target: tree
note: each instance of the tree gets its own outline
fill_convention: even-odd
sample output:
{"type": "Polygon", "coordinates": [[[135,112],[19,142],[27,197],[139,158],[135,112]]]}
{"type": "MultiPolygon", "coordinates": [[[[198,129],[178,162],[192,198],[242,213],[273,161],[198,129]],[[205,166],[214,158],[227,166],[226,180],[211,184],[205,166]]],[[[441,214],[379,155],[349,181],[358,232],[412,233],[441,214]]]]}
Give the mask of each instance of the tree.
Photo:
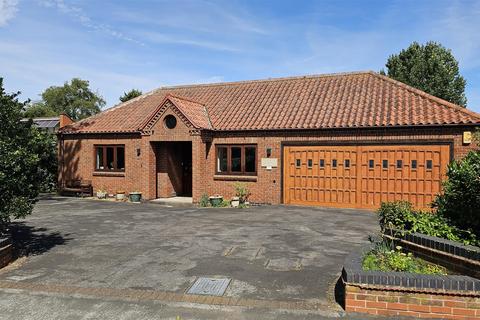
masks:
{"type": "Polygon", "coordinates": [[[122,102],[125,102],[129,100],[139,96],[143,94],[142,91],[136,89],[132,89],[128,92],[124,92],[124,94],[118,99],[122,102]]]}
{"type": "Polygon", "coordinates": [[[52,86],[46,89],[42,94],[42,102],[44,106],[38,108],[45,108],[48,110],[52,110],[57,114],[65,113],[74,120],[79,120],[90,116],[100,112],[101,108],[105,106],[105,101],[99,94],[92,91],[89,87],[89,82],[78,78],[74,78],[69,82],[65,82],[63,86],[52,86]]]}
{"type": "Polygon", "coordinates": [[[7,94],[3,87],[3,79],[0,78],[0,196],[0,234],[5,233],[9,222],[13,218],[20,218],[30,214],[43,182],[44,173],[41,168],[44,163],[51,161],[52,149],[55,150],[51,135],[36,128],[31,121],[21,121],[23,114],[22,110],[29,102],[19,102],[18,97],[20,93],[7,94]]]}
{"type": "MultiPolygon", "coordinates": [[[[466,106],[466,102],[465,89],[466,81],[459,73],[458,62],[453,55],[450,50],[435,42],[427,42],[424,46],[414,41],[408,48],[403,50],[398,54],[391,55],[386,63],[387,71],[387,75],[392,78],[424,91],[435,96],[462,106],[466,106]]],[[[382,70],[381,73],[386,74],[382,70]]]]}
{"type": "Polygon", "coordinates": [[[49,117],[53,117],[58,115],[56,111],[53,110],[48,107],[42,102],[39,102],[28,105],[25,109],[24,114],[25,119],[26,118],[30,118],[49,117]]]}

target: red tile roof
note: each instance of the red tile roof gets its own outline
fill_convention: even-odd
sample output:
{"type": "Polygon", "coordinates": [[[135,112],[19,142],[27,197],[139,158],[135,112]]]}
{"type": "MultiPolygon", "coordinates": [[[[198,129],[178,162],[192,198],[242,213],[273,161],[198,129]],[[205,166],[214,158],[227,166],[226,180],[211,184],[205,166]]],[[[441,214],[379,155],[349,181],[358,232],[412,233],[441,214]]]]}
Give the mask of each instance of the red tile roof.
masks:
{"type": "Polygon", "coordinates": [[[212,84],[163,87],[116,106],[96,115],[69,126],[64,132],[78,133],[101,132],[139,132],[147,120],[153,117],[167,98],[175,105],[196,128],[218,130],[256,130],[378,127],[480,124],[480,115],[374,72],[349,73],[309,76],[212,84]]]}

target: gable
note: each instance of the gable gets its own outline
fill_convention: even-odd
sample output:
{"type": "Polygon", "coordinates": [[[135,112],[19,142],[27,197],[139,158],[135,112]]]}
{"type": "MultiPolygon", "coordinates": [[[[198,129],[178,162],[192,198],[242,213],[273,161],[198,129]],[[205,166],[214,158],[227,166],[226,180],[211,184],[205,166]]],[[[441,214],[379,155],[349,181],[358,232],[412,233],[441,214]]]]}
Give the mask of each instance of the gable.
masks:
{"type": "Polygon", "coordinates": [[[181,120],[184,126],[193,130],[204,129],[211,129],[211,126],[205,106],[196,102],[183,99],[182,98],[168,95],[164,100],[143,125],[139,129],[143,132],[148,133],[158,123],[160,119],[164,120],[167,112],[172,115],[181,120]]]}

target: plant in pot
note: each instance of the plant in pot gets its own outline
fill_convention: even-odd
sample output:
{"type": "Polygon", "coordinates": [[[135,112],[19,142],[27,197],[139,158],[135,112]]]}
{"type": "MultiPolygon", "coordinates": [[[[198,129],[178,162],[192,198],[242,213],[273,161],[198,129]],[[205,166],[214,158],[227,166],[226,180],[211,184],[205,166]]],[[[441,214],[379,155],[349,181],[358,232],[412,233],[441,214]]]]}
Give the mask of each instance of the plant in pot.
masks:
{"type": "Polygon", "coordinates": [[[96,195],[98,199],[105,199],[107,195],[107,191],[105,187],[103,186],[98,189],[97,190],[96,195]]]}
{"type": "MultiPolygon", "coordinates": [[[[250,192],[248,188],[245,183],[235,182],[233,185],[235,192],[235,196],[234,198],[238,198],[239,203],[238,204],[239,208],[240,206],[245,207],[248,203],[247,201],[250,194],[250,192]]],[[[232,206],[234,206],[233,204],[233,197],[232,200],[232,206]]]]}
{"type": "Polygon", "coordinates": [[[131,202],[141,202],[142,193],[137,191],[134,191],[129,193],[129,197],[131,202]]]}
{"type": "Polygon", "coordinates": [[[223,201],[223,196],[217,195],[213,195],[215,196],[210,196],[209,199],[210,203],[212,207],[219,207],[223,201]]]}
{"type": "Polygon", "coordinates": [[[116,193],[116,200],[119,201],[124,201],[125,199],[125,191],[119,190],[116,193]]]}

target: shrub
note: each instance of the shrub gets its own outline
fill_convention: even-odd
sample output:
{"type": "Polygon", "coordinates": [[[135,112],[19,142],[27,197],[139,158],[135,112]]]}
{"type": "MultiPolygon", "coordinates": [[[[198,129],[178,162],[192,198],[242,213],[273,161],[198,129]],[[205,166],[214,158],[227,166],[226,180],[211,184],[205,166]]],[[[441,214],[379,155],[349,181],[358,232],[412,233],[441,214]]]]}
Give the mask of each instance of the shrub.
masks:
{"type": "Polygon", "coordinates": [[[385,230],[385,228],[392,228],[404,230],[409,230],[411,226],[407,224],[412,220],[411,216],[413,212],[413,208],[410,202],[406,201],[397,201],[393,202],[382,202],[380,207],[377,212],[379,219],[379,223],[382,230],[385,230]]]}
{"type": "Polygon", "coordinates": [[[469,230],[463,230],[453,225],[451,221],[440,213],[434,213],[414,210],[411,204],[405,201],[383,202],[378,211],[379,223],[383,231],[387,228],[391,228],[409,232],[415,232],[459,242],[466,244],[477,245],[478,241],[473,233],[469,230]]]}
{"type": "Polygon", "coordinates": [[[454,224],[458,227],[464,229],[473,229],[478,237],[480,237],[480,150],[475,151],[471,151],[464,159],[450,163],[447,170],[447,175],[448,179],[443,183],[443,193],[437,196],[433,204],[437,209],[438,213],[446,217],[454,224]]]}
{"type": "Polygon", "coordinates": [[[200,207],[208,207],[209,205],[209,198],[208,194],[204,193],[201,197],[199,203],[200,207]]]}

